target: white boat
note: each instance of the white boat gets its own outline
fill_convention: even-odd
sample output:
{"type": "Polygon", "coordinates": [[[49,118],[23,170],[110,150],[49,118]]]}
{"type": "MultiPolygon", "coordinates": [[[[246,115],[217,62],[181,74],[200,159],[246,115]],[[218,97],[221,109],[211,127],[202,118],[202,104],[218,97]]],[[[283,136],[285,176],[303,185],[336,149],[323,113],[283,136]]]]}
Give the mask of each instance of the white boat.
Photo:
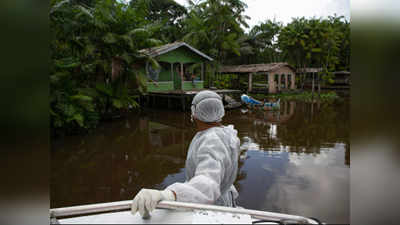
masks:
{"type": "Polygon", "coordinates": [[[117,202],[94,204],[60,208],[50,209],[50,220],[51,224],[184,224],[204,224],[208,223],[213,224],[301,224],[322,224],[316,219],[293,215],[246,209],[242,208],[235,208],[211,205],[168,201],[161,201],[156,208],[146,220],[137,213],[133,216],[130,211],[131,200],[117,202]]]}

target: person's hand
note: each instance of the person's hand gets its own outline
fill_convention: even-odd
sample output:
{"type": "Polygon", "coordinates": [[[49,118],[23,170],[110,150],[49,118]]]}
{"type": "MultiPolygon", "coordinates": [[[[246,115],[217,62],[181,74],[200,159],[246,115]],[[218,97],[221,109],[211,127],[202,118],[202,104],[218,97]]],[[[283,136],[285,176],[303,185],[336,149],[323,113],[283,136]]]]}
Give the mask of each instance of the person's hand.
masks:
{"type": "Polygon", "coordinates": [[[163,200],[174,201],[175,201],[175,197],[174,193],[170,190],[165,190],[161,191],[152,189],[141,189],[140,191],[135,197],[132,202],[131,207],[131,211],[132,215],[135,215],[138,210],[139,214],[143,217],[145,214],[146,210],[149,212],[153,211],[156,207],[158,202],[163,200]]]}

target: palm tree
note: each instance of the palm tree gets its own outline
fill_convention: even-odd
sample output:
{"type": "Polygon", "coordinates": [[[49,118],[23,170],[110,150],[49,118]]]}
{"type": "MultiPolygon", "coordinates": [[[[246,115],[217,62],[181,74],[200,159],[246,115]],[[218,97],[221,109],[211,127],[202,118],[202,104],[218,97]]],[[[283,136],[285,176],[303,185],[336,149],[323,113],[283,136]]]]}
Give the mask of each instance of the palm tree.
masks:
{"type": "Polygon", "coordinates": [[[240,57],[240,50],[239,39],[244,33],[242,26],[248,27],[247,23],[244,21],[249,18],[242,14],[247,6],[241,0],[205,0],[195,2],[189,1],[190,5],[189,8],[190,10],[187,17],[184,22],[186,26],[184,30],[186,34],[182,39],[185,41],[209,55],[215,59],[213,63],[208,69],[206,75],[206,79],[210,79],[218,69],[219,65],[224,63],[228,55],[232,53],[240,57]]]}
{"type": "Polygon", "coordinates": [[[139,53],[139,49],[160,44],[160,41],[151,38],[154,29],[144,17],[138,15],[145,10],[145,4],[138,4],[136,8],[130,8],[125,4],[113,0],[97,1],[92,8],[77,1],[67,0],[56,0],[52,2],[50,13],[50,26],[53,36],[51,43],[50,108],[52,127],[56,128],[69,127],[73,129],[77,127],[88,128],[95,127],[101,117],[110,112],[116,112],[138,106],[134,96],[141,93],[144,80],[144,76],[132,67],[136,62],[144,57],[139,53]]]}

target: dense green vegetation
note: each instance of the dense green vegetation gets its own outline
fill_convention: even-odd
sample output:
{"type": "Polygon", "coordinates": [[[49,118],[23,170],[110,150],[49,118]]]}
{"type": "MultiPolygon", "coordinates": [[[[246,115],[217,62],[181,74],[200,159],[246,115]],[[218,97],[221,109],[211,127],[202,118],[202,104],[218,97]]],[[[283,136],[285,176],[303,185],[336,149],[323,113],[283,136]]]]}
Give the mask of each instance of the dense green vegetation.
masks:
{"type": "MultiPolygon", "coordinates": [[[[230,87],[234,78],[221,75],[217,80],[214,75],[220,65],[228,64],[269,63],[287,61],[296,68],[311,67],[321,67],[325,70],[317,75],[328,81],[332,78],[331,71],[349,69],[350,45],[350,32],[349,23],[342,17],[333,16],[326,19],[312,18],[297,18],[285,26],[278,21],[268,20],[250,29],[246,22],[250,18],[244,15],[246,4],[240,0],[205,0],[189,1],[189,7],[182,6],[172,0],[133,0],[128,3],[115,0],[52,0],[49,14],[52,37],[51,45],[50,102],[51,128],[56,133],[60,131],[70,133],[95,128],[100,120],[138,108],[137,98],[145,91],[146,76],[140,73],[137,66],[139,61],[150,60],[157,68],[157,62],[145,55],[139,53],[140,49],[178,41],[184,41],[215,59],[206,69],[205,84],[214,83],[219,87],[230,87]],[[249,32],[244,31],[249,28],[249,32]]],[[[302,83],[302,76],[298,82],[302,83]]]]}
{"type": "Polygon", "coordinates": [[[324,70],[316,75],[320,76],[326,81],[332,81],[332,71],[339,70],[349,70],[350,48],[350,27],[348,22],[342,20],[342,17],[330,17],[327,19],[304,19],[306,18],[295,19],[280,31],[278,42],[279,48],[283,50],[284,58],[296,68],[314,67],[323,69],[324,70]]]}
{"type": "Polygon", "coordinates": [[[160,44],[162,42],[151,37],[159,29],[152,25],[146,20],[144,11],[147,6],[144,1],[136,3],[135,7],[130,7],[117,1],[108,0],[102,1],[65,1],[53,1],[50,13],[50,25],[53,39],[51,43],[50,103],[51,126],[56,131],[60,128],[68,132],[74,132],[80,128],[87,129],[96,127],[100,119],[138,106],[136,98],[143,90],[145,77],[133,68],[134,63],[144,57],[138,53],[140,49],[160,44]]]}

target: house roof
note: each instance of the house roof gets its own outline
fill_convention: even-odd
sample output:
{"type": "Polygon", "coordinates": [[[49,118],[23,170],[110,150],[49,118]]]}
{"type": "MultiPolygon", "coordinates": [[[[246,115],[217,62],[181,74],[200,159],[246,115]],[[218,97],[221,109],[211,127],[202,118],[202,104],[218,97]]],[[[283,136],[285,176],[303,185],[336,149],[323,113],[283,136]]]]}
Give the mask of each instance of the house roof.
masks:
{"type": "Polygon", "coordinates": [[[174,50],[180,47],[184,46],[188,48],[199,55],[208,60],[213,61],[213,59],[205,54],[186,43],[184,42],[173,42],[175,43],[164,44],[166,45],[158,46],[154,47],[140,50],[139,52],[143,53],[152,57],[155,57],[166,53],[174,50]]]}
{"type": "Polygon", "coordinates": [[[226,66],[222,66],[219,70],[220,73],[248,73],[267,72],[273,72],[283,67],[288,67],[292,69],[294,68],[287,63],[281,62],[277,62],[279,63],[259,64],[237,65],[226,66]]]}

